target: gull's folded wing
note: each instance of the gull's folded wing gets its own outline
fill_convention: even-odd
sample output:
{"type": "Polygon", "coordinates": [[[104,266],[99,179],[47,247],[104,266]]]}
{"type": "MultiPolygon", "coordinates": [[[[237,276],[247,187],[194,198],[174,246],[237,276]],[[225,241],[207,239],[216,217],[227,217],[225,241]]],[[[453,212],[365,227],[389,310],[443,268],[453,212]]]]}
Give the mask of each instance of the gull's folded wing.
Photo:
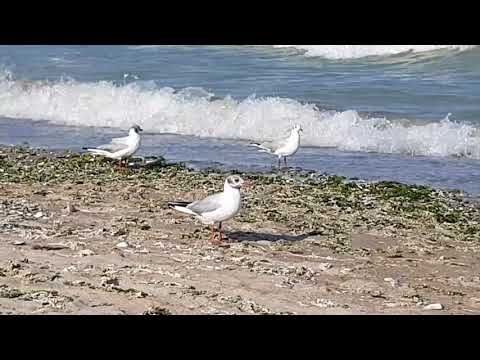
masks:
{"type": "Polygon", "coordinates": [[[218,193],[207,197],[201,200],[196,201],[187,206],[188,209],[194,212],[199,215],[201,215],[204,213],[211,212],[216,210],[222,206],[223,193],[218,193]]]}
{"type": "Polygon", "coordinates": [[[116,138],[112,139],[110,143],[101,145],[97,147],[97,149],[108,150],[113,152],[118,151],[124,149],[128,146],[128,137],[119,137],[121,138],[116,138]]]}

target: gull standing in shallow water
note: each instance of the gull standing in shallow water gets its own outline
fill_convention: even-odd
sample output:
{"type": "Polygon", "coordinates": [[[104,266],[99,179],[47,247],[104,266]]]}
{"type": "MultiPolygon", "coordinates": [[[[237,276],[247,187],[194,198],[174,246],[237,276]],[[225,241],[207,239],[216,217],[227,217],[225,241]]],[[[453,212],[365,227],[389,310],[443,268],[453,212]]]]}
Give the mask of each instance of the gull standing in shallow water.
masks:
{"type": "Polygon", "coordinates": [[[211,243],[222,243],[222,223],[234,217],[239,211],[241,207],[241,197],[240,188],[243,186],[250,186],[250,182],[243,180],[239,175],[231,175],[226,178],[224,185],[224,192],[213,194],[203,199],[191,203],[178,201],[168,203],[169,207],[183,213],[195,216],[198,219],[205,225],[211,225],[212,232],[211,243]],[[216,242],[214,239],[215,233],[214,223],[219,223],[219,228],[220,240],[216,242]]]}
{"type": "Polygon", "coordinates": [[[304,132],[300,125],[295,125],[291,131],[290,136],[286,138],[269,143],[265,143],[261,144],[255,143],[249,145],[259,148],[261,152],[265,152],[274,155],[278,156],[278,160],[279,168],[281,165],[281,159],[283,156],[285,167],[287,167],[287,157],[295,154],[300,146],[300,132],[304,132]]]}
{"type": "Polygon", "coordinates": [[[95,155],[99,155],[103,156],[120,161],[119,165],[121,169],[125,169],[127,166],[126,159],[131,156],[137,151],[141,143],[141,139],[140,132],[144,130],[138,125],[133,125],[129,130],[129,135],[125,137],[117,138],[112,139],[110,143],[99,146],[96,148],[82,148],[95,155]],[[123,160],[126,160],[124,165],[123,160]]]}

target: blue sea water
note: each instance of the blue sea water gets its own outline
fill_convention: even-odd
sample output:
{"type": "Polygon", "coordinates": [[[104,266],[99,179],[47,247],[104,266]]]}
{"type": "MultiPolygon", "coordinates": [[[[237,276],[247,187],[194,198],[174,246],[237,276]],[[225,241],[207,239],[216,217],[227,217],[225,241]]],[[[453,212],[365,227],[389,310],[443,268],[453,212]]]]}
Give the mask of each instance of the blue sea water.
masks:
{"type": "Polygon", "coordinates": [[[32,146],[77,150],[86,145],[98,145],[113,136],[121,136],[132,123],[139,123],[146,130],[141,153],[161,155],[172,161],[183,161],[197,168],[213,166],[263,171],[270,170],[277,160],[247,146],[249,141],[271,140],[285,135],[293,124],[300,123],[304,130],[301,149],[290,161],[291,166],[368,180],[391,180],[465,190],[480,195],[480,47],[455,45],[324,45],[279,47],[274,46],[0,46],[0,144],[27,144],[32,146]]]}

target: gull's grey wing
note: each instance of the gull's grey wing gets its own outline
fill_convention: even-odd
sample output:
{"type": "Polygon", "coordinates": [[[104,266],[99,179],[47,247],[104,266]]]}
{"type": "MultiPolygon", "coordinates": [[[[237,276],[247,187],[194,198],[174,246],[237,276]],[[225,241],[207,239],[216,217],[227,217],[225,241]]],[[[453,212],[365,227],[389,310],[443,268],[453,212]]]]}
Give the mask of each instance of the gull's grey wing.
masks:
{"type": "Polygon", "coordinates": [[[106,150],[113,151],[118,151],[126,148],[128,145],[127,146],[128,137],[123,137],[119,138],[116,138],[112,139],[110,143],[101,145],[96,148],[106,150]]]}
{"type": "Polygon", "coordinates": [[[122,144],[126,145],[128,142],[129,136],[124,137],[114,138],[111,141],[112,144],[122,144]]]}
{"type": "Polygon", "coordinates": [[[187,206],[188,209],[200,215],[204,213],[210,212],[215,210],[221,207],[223,198],[223,193],[218,193],[209,196],[201,200],[196,201],[187,206]]]}
{"type": "Polygon", "coordinates": [[[114,152],[125,149],[127,146],[128,145],[116,144],[107,144],[99,146],[98,145],[97,149],[105,150],[109,151],[114,152]]]}
{"type": "Polygon", "coordinates": [[[272,141],[266,142],[261,144],[261,146],[269,149],[273,152],[287,144],[286,143],[288,138],[289,137],[284,137],[286,138],[277,139],[272,141]]]}

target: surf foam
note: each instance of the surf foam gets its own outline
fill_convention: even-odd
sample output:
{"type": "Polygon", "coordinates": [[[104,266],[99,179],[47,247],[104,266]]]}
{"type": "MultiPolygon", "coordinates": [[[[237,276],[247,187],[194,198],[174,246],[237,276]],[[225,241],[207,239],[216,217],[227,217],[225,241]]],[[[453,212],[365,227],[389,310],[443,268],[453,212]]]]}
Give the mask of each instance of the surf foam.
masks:
{"type": "Polygon", "coordinates": [[[316,57],[322,57],[330,59],[349,59],[360,58],[370,56],[385,56],[398,54],[411,51],[414,52],[425,52],[445,49],[463,51],[471,49],[478,45],[274,45],[275,48],[294,48],[298,50],[305,51],[305,56],[316,57]]]}
{"type": "Polygon", "coordinates": [[[10,72],[0,71],[0,116],[16,119],[47,120],[59,125],[111,127],[127,129],[134,123],[141,125],[146,131],[151,132],[258,141],[271,140],[284,135],[291,125],[299,122],[304,130],[303,145],[336,147],[342,150],[434,156],[464,156],[480,160],[480,141],[478,129],[471,125],[453,122],[448,119],[427,124],[413,124],[405,121],[380,118],[363,118],[354,110],[341,112],[320,110],[314,104],[303,104],[293,99],[274,97],[258,98],[253,95],[243,100],[228,98],[213,100],[214,95],[200,88],[187,88],[177,92],[168,87],[158,87],[154,81],[139,81],[123,85],[118,85],[106,81],[83,83],[70,79],[54,82],[38,82],[15,80],[10,72]]]}

